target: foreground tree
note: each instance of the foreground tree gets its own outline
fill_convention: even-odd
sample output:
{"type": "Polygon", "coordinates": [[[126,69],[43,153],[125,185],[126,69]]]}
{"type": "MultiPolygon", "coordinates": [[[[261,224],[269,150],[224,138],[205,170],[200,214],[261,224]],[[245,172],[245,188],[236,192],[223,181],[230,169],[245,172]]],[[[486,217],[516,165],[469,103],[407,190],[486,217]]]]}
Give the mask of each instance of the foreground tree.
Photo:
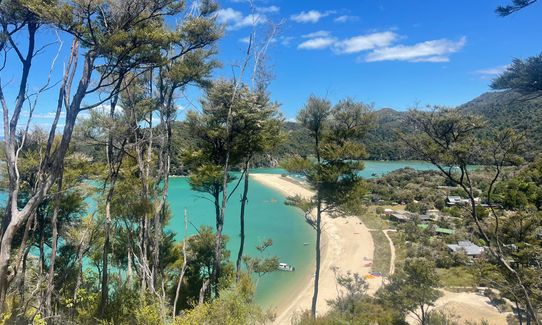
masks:
{"type": "MultiPolygon", "coordinates": [[[[112,3],[91,3],[81,7],[78,2],[61,4],[39,1],[23,2],[10,1],[0,3],[2,33],[0,47],[4,56],[3,62],[10,61],[14,57],[21,65],[21,72],[18,90],[12,108],[8,104],[8,100],[0,87],[0,100],[3,110],[5,154],[9,180],[7,209],[2,224],[2,243],[0,253],[0,299],[2,303],[9,283],[8,268],[14,234],[26,221],[44,199],[54,183],[59,178],[78,114],[84,110],[98,106],[109,100],[121,87],[121,83],[126,71],[150,63],[157,44],[164,40],[148,37],[146,31],[157,27],[156,23],[162,20],[162,15],[168,15],[177,10],[174,2],[165,1],[141,2],[134,4],[139,9],[135,10],[112,3]],[[18,171],[18,160],[20,151],[24,144],[25,134],[18,138],[17,133],[23,107],[33,95],[37,95],[49,87],[45,85],[38,94],[29,94],[28,86],[33,59],[42,48],[38,41],[38,31],[44,25],[59,31],[64,31],[73,38],[61,80],[58,86],[57,106],[55,110],[55,116],[37,174],[38,180],[32,195],[23,206],[18,206],[20,179],[18,171]],[[114,89],[111,93],[86,106],[82,104],[85,97],[107,88],[114,89]],[[64,108],[66,112],[63,131],[56,129],[64,108]],[[55,136],[59,132],[63,135],[57,146],[53,143],[55,136]],[[82,60],[82,71],[76,73],[77,65],[82,60]]],[[[30,117],[36,105],[30,109],[30,117]]],[[[26,126],[31,122],[29,117],[26,126]]]]}
{"type": "Polygon", "coordinates": [[[420,325],[429,325],[429,309],[440,296],[440,292],[436,289],[439,285],[439,279],[433,262],[422,258],[416,258],[414,259],[407,259],[401,270],[391,276],[389,284],[382,288],[378,295],[381,300],[388,306],[401,310],[405,317],[410,312],[417,317],[420,325]]]}
{"type": "Polygon", "coordinates": [[[497,7],[496,12],[499,15],[504,17],[505,16],[511,15],[513,13],[523,9],[537,2],[537,0],[512,0],[511,4],[506,5],[497,7]]]}
{"type": "MultiPolygon", "coordinates": [[[[175,117],[175,96],[189,84],[206,85],[210,70],[216,65],[210,58],[214,53],[213,45],[220,35],[212,14],[217,9],[213,1],[196,2],[188,8],[183,1],[165,0],[147,1],[131,0],[128,5],[117,1],[82,2],[78,1],[49,2],[39,1],[4,1],[0,3],[0,48],[2,64],[0,69],[20,63],[20,82],[14,95],[4,92],[4,82],[0,82],[0,101],[3,110],[4,138],[8,185],[8,207],[2,221],[2,241],[0,249],[0,298],[2,305],[14,276],[9,270],[11,253],[18,232],[32,217],[45,200],[62,189],[63,169],[77,118],[81,111],[99,107],[107,112],[112,127],[102,128],[112,131],[97,135],[106,137],[100,143],[107,148],[105,156],[98,155],[108,162],[108,175],[105,179],[106,205],[106,233],[102,256],[101,314],[108,302],[109,284],[107,268],[111,247],[108,240],[111,228],[115,178],[121,168],[125,154],[134,148],[132,140],[152,154],[156,150],[157,161],[147,160],[146,170],[152,170],[158,164],[158,172],[143,180],[152,187],[148,199],[155,203],[144,220],[150,220],[142,246],[151,248],[145,253],[138,256],[138,261],[150,266],[144,277],[148,287],[156,288],[163,267],[159,262],[162,244],[168,240],[162,240],[162,230],[167,210],[166,204],[171,142],[171,124],[175,117]],[[52,126],[45,138],[45,143],[35,164],[34,185],[27,193],[21,193],[20,156],[27,144],[27,135],[34,110],[40,103],[38,99],[43,92],[58,90],[52,126]],[[37,87],[30,84],[34,58],[48,47],[39,35],[46,28],[59,34],[59,43],[70,37],[71,44],[61,77],[54,75],[54,64],[63,52],[59,51],[56,57],[51,56],[51,67],[48,80],[60,79],[59,83],[53,84],[48,81],[35,92],[30,92],[37,87]],[[136,119],[132,119],[116,106],[118,102],[127,103],[127,90],[135,80],[146,80],[150,88],[143,91],[146,102],[143,114],[135,113],[136,119]],[[146,125],[138,119],[142,116],[159,116],[158,139],[152,140],[152,132],[140,131],[146,125]],[[172,28],[166,20],[174,16],[180,23],[172,28]],[[29,107],[28,120],[21,122],[25,105],[29,107]],[[56,183],[58,191],[51,190],[56,183]]],[[[47,309],[51,309],[51,290],[56,271],[55,260],[60,235],[56,226],[60,210],[51,215],[53,248],[48,274],[47,309]]],[[[89,238],[85,235],[81,242],[79,264],[84,256],[89,238]]],[[[151,121],[149,131],[155,127],[151,121]]]]}
{"type": "Polygon", "coordinates": [[[498,90],[511,90],[520,94],[524,97],[523,100],[530,100],[542,96],[542,54],[528,58],[524,60],[518,59],[514,59],[511,65],[491,83],[491,88],[498,90]]]}
{"type": "Polygon", "coordinates": [[[363,192],[362,179],[358,176],[358,172],[363,169],[363,159],[366,153],[361,142],[371,126],[373,118],[370,107],[361,103],[357,103],[350,99],[342,100],[334,108],[328,100],[310,96],[305,106],[298,114],[297,120],[310,132],[313,143],[313,157],[295,157],[284,162],[283,165],[288,171],[304,175],[308,183],[315,190],[315,195],[311,200],[309,206],[316,209],[315,220],[309,221],[316,231],[316,265],[314,283],[314,291],[311,306],[311,313],[314,319],[316,313],[321,256],[322,213],[339,213],[346,204],[359,199],[363,192]]]}

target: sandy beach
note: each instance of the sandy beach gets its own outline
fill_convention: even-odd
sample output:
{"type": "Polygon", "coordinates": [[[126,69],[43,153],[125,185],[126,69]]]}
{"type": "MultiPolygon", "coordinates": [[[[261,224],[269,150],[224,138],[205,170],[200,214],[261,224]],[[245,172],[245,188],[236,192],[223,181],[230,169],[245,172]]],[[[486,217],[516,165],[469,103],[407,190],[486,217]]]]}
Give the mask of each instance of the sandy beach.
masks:
{"type": "MultiPolygon", "coordinates": [[[[357,217],[351,216],[332,218],[324,214],[322,218],[322,257],[317,310],[319,315],[325,314],[329,308],[326,301],[337,297],[339,292],[336,283],[335,274],[331,268],[335,267],[339,268],[341,273],[351,272],[365,276],[371,269],[370,264],[373,258],[374,248],[372,237],[368,229],[357,217]]],[[[298,286],[292,288],[287,297],[281,297],[276,306],[276,318],[274,324],[290,324],[292,317],[304,310],[310,309],[313,292],[313,273],[309,273],[298,286]]],[[[274,174],[251,174],[252,178],[264,185],[279,191],[286,196],[299,195],[306,198],[311,198],[315,194],[297,181],[274,174]]],[[[369,279],[369,293],[374,293],[382,284],[382,278],[369,279]]]]}

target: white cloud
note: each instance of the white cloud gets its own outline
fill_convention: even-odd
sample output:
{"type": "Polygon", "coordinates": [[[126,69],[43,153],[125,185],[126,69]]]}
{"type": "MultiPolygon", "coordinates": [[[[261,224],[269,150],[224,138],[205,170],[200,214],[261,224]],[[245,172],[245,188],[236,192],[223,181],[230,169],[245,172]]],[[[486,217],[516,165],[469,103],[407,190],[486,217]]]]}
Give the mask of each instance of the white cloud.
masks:
{"type": "Polygon", "coordinates": [[[503,65],[501,66],[478,70],[475,72],[478,74],[488,76],[494,76],[502,74],[509,66],[510,65],[503,65]]]}
{"type": "Polygon", "coordinates": [[[242,13],[231,8],[224,8],[226,9],[221,9],[216,12],[217,22],[221,24],[226,24],[233,21],[238,21],[242,19],[243,18],[243,14],[242,13]]]}
{"type": "Polygon", "coordinates": [[[462,49],[466,43],[466,38],[463,37],[457,41],[452,41],[447,39],[443,39],[427,41],[411,45],[400,45],[389,47],[377,48],[367,55],[365,59],[366,62],[387,61],[399,61],[422,62],[445,62],[449,61],[449,54],[456,52],[462,49]]]}
{"type": "Polygon", "coordinates": [[[290,18],[294,21],[300,23],[316,23],[322,18],[330,15],[333,12],[327,11],[329,12],[320,12],[316,10],[311,10],[306,12],[304,11],[300,12],[299,14],[293,15],[290,18]]]}
{"type": "Polygon", "coordinates": [[[244,16],[242,12],[235,10],[231,8],[219,9],[216,14],[217,22],[221,24],[226,24],[230,30],[238,29],[249,26],[253,26],[261,24],[267,22],[267,16],[257,13],[244,16]]]}
{"type": "Polygon", "coordinates": [[[359,17],[355,16],[346,15],[342,15],[337,17],[334,19],[334,22],[339,23],[344,23],[354,21],[358,21],[359,19],[359,17]]]}
{"type": "Polygon", "coordinates": [[[332,34],[329,31],[321,30],[319,31],[318,31],[303,35],[302,38],[311,38],[324,37],[328,37],[332,34]]]}
{"type": "Polygon", "coordinates": [[[264,7],[256,7],[256,11],[262,13],[277,13],[280,11],[280,7],[273,5],[272,6],[264,7]]]}
{"type": "Polygon", "coordinates": [[[287,47],[291,45],[291,43],[295,38],[291,36],[282,36],[284,37],[280,37],[280,42],[282,45],[287,47]]]}
{"type": "Polygon", "coordinates": [[[298,49],[305,49],[309,50],[322,49],[329,47],[336,43],[336,39],[331,37],[318,37],[316,38],[312,38],[303,42],[302,43],[298,45],[298,49]]]}
{"type": "Polygon", "coordinates": [[[239,42],[246,43],[247,45],[250,41],[250,37],[248,36],[240,39],[239,38],[239,42]]]}
{"type": "Polygon", "coordinates": [[[393,43],[398,37],[396,33],[389,31],[385,32],[380,32],[356,36],[351,38],[340,41],[335,44],[334,49],[339,53],[355,53],[373,49],[387,46],[393,43]]]}

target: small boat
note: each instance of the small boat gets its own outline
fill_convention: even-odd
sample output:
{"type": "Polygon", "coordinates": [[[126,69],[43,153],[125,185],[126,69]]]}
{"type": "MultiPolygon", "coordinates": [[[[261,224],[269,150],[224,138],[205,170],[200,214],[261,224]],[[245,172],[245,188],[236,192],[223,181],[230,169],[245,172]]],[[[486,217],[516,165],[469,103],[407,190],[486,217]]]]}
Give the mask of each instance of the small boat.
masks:
{"type": "Polygon", "coordinates": [[[302,245],[306,246],[310,244],[309,243],[306,242],[302,245]]]}
{"type": "Polygon", "coordinates": [[[278,270],[284,271],[288,271],[291,272],[295,271],[295,267],[292,266],[286,263],[279,263],[278,266],[278,270]]]}

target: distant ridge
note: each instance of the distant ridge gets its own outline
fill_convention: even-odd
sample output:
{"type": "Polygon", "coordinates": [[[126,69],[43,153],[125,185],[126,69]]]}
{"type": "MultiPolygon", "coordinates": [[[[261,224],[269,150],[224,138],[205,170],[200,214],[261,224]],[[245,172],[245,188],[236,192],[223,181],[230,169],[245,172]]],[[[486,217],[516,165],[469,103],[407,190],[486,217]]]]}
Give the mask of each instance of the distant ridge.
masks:
{"type": "MultiPolygon", "coordinates": [[[[531,159],[537,154],[542,152],[542,97],[534,99],[529,99],[517,93],[511,91],[487,92],[456,108],[466,113],[481,115],[488,121],[490,128],[503,129],[509,127],[519,132],[525,132],[526,140],[525,158],[531,159]]],[[[370,160],[387,160],[416,159],[417,157],[406,151],[397,140],[395,130],[406,131],[404,121],[405,112],[399,111],[387,107],[376,110],[376,127],[370,131],[366,144],[370,160]]]]}

